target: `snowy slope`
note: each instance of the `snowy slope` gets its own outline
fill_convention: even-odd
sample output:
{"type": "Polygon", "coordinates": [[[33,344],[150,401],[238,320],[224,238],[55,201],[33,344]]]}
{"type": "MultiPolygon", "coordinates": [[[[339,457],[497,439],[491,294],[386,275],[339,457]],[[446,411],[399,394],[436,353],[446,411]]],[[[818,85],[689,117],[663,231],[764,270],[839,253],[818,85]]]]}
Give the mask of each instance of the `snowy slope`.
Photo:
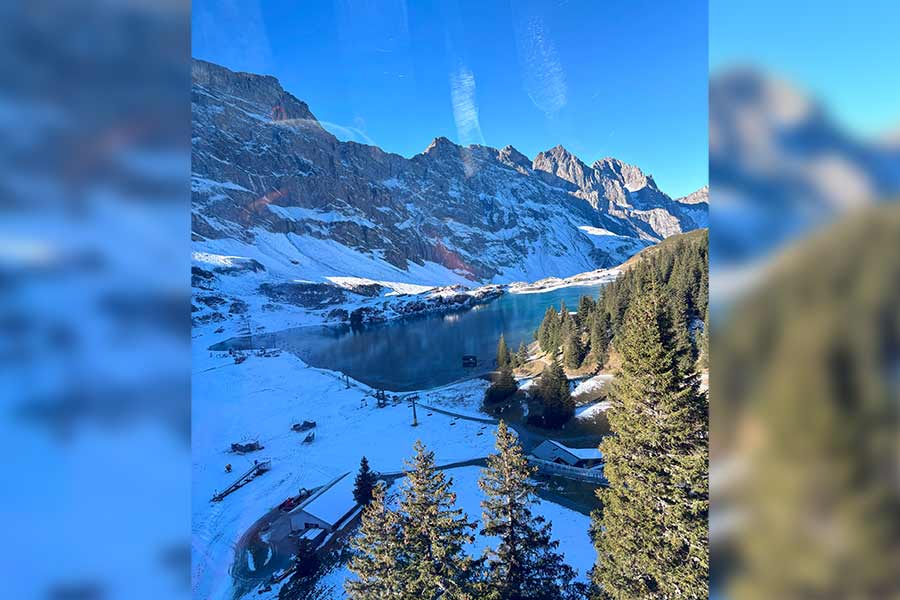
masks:
{"type": "MultiPolygon", "coordinates": [[[[262,515],[299,489],[319,486],[346,472],[356,470],[364,453],[375,471],[400,472],[419,438],[435,453],[438,466],[484,457],[493,451],[494,426],[419,409],[419,427],[411,427],[411,412],[405,403],[378,410],[367,386],[351,380],[349,388],[339,373],[310,367],[289,352],[267,357],[252,355],[238,365],[228,354],[208,352],[209,326],[199,329],[193,345],[192,404],[192,595],[213,600],[233,600],[232,568],[236,560],[247,560],[234,554],[239,539],[262,515]],[[225,488],[256,459],[271,459],[272,469],[217,503],[209,501],[213,494],[225,488]],[[315,442],[301,445],[302,435],[289,430],[292,423],[304,420],[317,421],[315,442]],[[257,453],[238,455],[228,451],[231,443],[258,440],[265,448],[257,453]],[[227,462],[233,465],[232,474],[224,471],[227,462]]],[[[542,500],[535,510],[553,523],[554,532],[568,561],[584,576],[595,558],[587,533],[590,520],[584,515],[542,500]]],[[[475,379],[424,393],[422,401],[483,418],[474,408],[479,405],[487,383],[475,379]]],[[[477,487],[478,467],[461,467],[447,471],[453,477],[460,504],[473,518],[479,520],[481,493],[477,487]]],[[[340,570],[328,578],[340,584],[347,572],[340,570]]],[[[480,538],[472,550],[479,553],[488,541],[480,538]]]]}
{"type": "Polygon", "coordinates": [[[411,428],[411,413],[405,404],[378,409],[371,397],[364,407],[360,401],[370,389],[353,381],[348,389],[337,373],[308,367],[295,356],[286,353],[273,357],[251,356],[239,365],[226,355],[211,356],[201,341],[194,346],[192,422],[193,469],[192,518],[192,596],[212,600],[232,600],[231,567],[234,561],[234,546],[241,535],[267,511],[302,487],[315,488],[348,471],[355,471],[364,453],[374,469],[385,472],[401,470],[417,439],[423,440],[436,454],[438,465],[486,456],[493,444],[493,435],[477,435],[486,425],[459,420],[451,427],[451,418],[437,413],[429,417],[421,416],[419,427],[411,428]],[[215,492],[223,490],[256,459],[272,459],[272,469],[216,504],[209,501],[215,492]],[[300,445],[301,435],[290,430],[291,423],[302,420],[317,421],[315,443],[300,445]],[[265,447],[262,451],[242,456],[228,452],[231,442],[241,442],[256,439],[265,447]],[[233,464],[233,473],[224,472],[225,463],[233,464]]]}
{"type": "Polygon", "coordinates": [[[588,180],[551,172],[541,155],[532,161],[511,147],[458,146],[445,138],[436,138],[424,152],[409,159],[370,146],[340,141],[321,127],[307,105],[283,90],[275,78],[241,73],[198,60],[193,65],[192,106],[192,233],[196,252],[254,258],[269,279],[321,282],[334,277],[360,277],[426,286],[533,280],[549,276],[567,276],[620,263],[644,247],[672,233],[705,225],[704,204],[688,205],[673,201],[636,167],[609,158],[588,168],[588,180]]]}

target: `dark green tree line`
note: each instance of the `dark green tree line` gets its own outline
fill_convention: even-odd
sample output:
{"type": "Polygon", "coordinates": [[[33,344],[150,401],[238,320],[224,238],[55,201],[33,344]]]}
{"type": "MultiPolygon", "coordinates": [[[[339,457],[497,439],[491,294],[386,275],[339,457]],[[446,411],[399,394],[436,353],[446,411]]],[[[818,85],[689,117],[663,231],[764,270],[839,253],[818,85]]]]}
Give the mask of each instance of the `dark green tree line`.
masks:
{"type": "Polygon", "coordinates": [[[646,292],[633,297],[614,344],[622,357],[622,365],[611,386],[607,416],[614,435],[606,437],[601,444],[609,487],[598,492],[603,508],[596,516],[593,528],[598,557],[592,576],[600,598],[708,598],[708,401],[701,391],[693,366],[682,360],[685,350],[663,299],[651,279],[646,285],[646,292]]]}
{"type": "Polygon", "coordinates": [[[608,360],[610,344],[622,325],[626,311],[632,299],[648,293],[650,284],[656,290],[670,315],[679,343],[688,352],[680,354],[680,360],[692,365],[700,359],[704,348],[708,344],[706,321],[708,305],[708,231],[701,230],[673,237],[641,253],[619,278],[603,287],[596,301],[589,296],[581,296],[576,315],[570,315],[563,304],[558,313],[551,305],[534,335],[542,351],[552,356],[561,353],[565,368],[572,369],[592,365],[602,368],[608,360]]]}

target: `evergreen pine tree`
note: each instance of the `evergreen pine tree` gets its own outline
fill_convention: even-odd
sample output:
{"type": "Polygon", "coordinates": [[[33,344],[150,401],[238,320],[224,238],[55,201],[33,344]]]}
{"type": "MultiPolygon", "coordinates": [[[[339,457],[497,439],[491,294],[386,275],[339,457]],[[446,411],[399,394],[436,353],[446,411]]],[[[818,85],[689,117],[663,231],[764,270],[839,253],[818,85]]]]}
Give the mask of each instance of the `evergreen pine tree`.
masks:
{"type": "Polygon", "coordinates": [[[559,380],[555,370],[550,365],[546,365],[543,370],[537,388],[537,395],[541,402],[543,410],[544,423],[546,424],[553,419],[553,415],[559,411],[558,398],[559,380]]]}
{"type": "Polygon", "coordinates": [[[500,368],[499,374],[486,391],[484,401],[486,405],[494,404],[503,401],[516,392],[518,388],[517,383],[513,375],[511,366],[508,364],[500,368]]]}
{"type": "Polygon", "coordinates": [[[373,489],[372,499],[362,512],[361,522],[358,533],[351,541],[352,555],[347,567],[353,576],[343,584],[349,600],[404,600],[395,582],[396,573],[405,571],[406,560],[401,536],[400,521],[397,513],[389,509],[386,503],[385,490],[383,484],[379,484],[373,489]]]}
{"type": "Polygon", "coordinates": [[[561,364],[554,357],[550,365],[545,367],[538,385],[538,394],[542,402],[544,422],[547,427],[560,427],[570,419],[574,413],[574,403],[571,397],[567,378],[561,364]]]}
{"type": "Polygon", "coordinates": [[[503,334],[501,334],[498,342],[496,359],[498,368],[501,369],[506,366],[511,366],[511,355],[507,345],[503,334]]]}
{"type": "Polygon", "coordinates": [[[544,352],[550,352],[555,320],[557,319],[557,314],[551,305],[545,312],[545,315],[539,328],[537,334],[537,339],[540,349],[544,352]]]}
{"type": "Polygon", "coordinates": [[[592,297],[587,295],[580,296],[577,314],[580,322],[583,327],[587,327],[593,318],[596,304],[592,297]]]}
{"type": "Polygon", "coordinates": [[[557,394],[559,410],[558,421],[558,426],[562,426],[570,419],[574,416],[575,408],[574,400],[572,398],[568,379],[561,365],[557,361],[556,365],[557,373],[557,377],[559,381],[559,386],[557,394]]]}
{"type": "Polygon", "coordinates": [[[608,349],[610,341],[610,317],[608,312],[598,310],[596,313],[591,325],[590,336],[590,342],[591,352],[598,365],[602,368],[608,358],[608,349]]]}
{"type": "Polygon", "coordinates": [[[473,541],[472,531],[475,527],[461,510],[455,507],[456,496],[451,489],[452,481],[441,471],[435,469],[434,456],[419,440],[415,445],[415,456],[407,465],[407,476],[401,492],[400,506],[402,539],[405,559],[393,572],[393,581],[402,598],[412,600],[435,600],[439,598],[466,600],[474,600],[479,575],[476,563],[466,554],[464,547],[473,541]]]}
{"type": "Polygon", "coordinates": [[[593,573],[594,582],[606,598],[708,598],[708,481],[707,399],[699,392],[697,376],[681,371],[665,309],[661,306],[657,286],[650,282],[645,292],[633,298],[615,344],[624,362],[610,389],[611,407],[607,414],[614,436],[605,437],[601,445],[609,487],[599,492],[603,507],[593,526],[598,557],[593,573]]]}
{"type": "Polygon", "coordinates": [[[574,573],[557,551],[558,542],[551,539],[551,525],[541,517],[533,515],[531,508],[538,500],[535,484],[530,479],[535,469],[530,466],[514,435],[502,420],[497,427],[496,453],[489,456],[478,485],[486,495],[483,501],[482,534],[497,539],[497,545],[486,551],[486,583],[491,597],[500,600],[559,600],[576,597],[576,588],[573,583],[574,573]]]}
{"type": "Polygon", "coordinates": [[[673,348],[676,353],[679,368],[682,373],[690,373],[694,368],[697,356],[695,347],[691,338],[690,327],[688,320],[688,308],[686,299],[679,296],[670,298],[670,319],[671,323],[670,334],[672,338],[673,348]]]}
{"type": "Polygon", "coordinates": [[[367,505],[372,499],[373,490],[377,481],[377,474],[371,470],[367,458],[363,456],[360,462],[360,467],[355,479],[353,494],[355,501],[361,505],[367,505]]]}
{"type": "Polygon", "coordinates": [[[516,354],[518,363],[520,367],[525,365],[528,360],[528,353],[527,346],[523,340],[520,344],[516,354]]]}
{"type": "MultiPolygon", "coordinates": [[[[550,315],[549,326],[549,336],[547,352],[552,356],[556,355],[561,344],[561,335],[565,320],[562,315],[568,314],[564,312],[558,313],[551,307],[552,314],[550,315]]],[[[563,310],[566,308],[563,302],[563,310]]]]}
{"type": "Polygon", "coordinates": [[[709,369],[709,315],[707,311],[704,321],[703,331],[700,335],[699,360],[698,366],[702,369],[709,369]]]}
{"type": "Polygon", "coordinates": [[[564,342],[563,349],[563,360],[567,368],[576,369],[581,365],[584,357],[584,352],[579,333],[571,331],[571,326],[569,333],[564,342]]]}
{"type": "Polygon", "coordinates": [[[705,319],[708,310],[709,288],[709,277],[708,258],[705,252],[697,258],[700,263],[699,267],[700,271],[700,278],[699,282],[696,286],[694,305],[699,317],[705,319]]]}

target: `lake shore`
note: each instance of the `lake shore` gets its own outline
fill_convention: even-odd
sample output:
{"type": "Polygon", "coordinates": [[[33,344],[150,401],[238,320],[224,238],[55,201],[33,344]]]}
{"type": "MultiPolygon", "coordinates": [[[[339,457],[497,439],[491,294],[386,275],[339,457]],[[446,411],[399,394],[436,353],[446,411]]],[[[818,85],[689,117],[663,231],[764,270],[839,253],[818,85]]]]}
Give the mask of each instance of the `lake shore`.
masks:
{"type": "Polygon", "coordinates": [[[508,293],[526,294],[547,292],[567,287],[600,285],[611,282],[621,274],[620,267],[606,269],[600,269],[579,274],[566,278],[551,277],[529,283],[525,282],[515,282],[507,285],[508,293]]]}

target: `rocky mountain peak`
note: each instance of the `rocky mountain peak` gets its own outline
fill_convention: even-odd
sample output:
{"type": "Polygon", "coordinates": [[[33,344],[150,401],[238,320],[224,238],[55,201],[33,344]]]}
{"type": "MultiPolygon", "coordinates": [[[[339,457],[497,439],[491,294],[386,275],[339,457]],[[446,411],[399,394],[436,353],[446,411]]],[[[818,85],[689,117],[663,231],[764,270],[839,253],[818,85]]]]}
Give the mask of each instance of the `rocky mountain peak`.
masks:
{"type": "Polygon", "coordinates": [[[343,276],[388,276],[427,284],[468,281],[500,281],[540,279],[549,275],[569,275],[615,264],[665,236],[706,225],[706,206],[679,205],[660,192],[648,188],[630,194],[618,178],[605,179],[561,145],[530,159],[513,147],[460,146],[446,137],[436,137],[421,154],[408,159],[372,146],[340,141],[320,127],[307,106],[289,94],[272,77],[238,73],[201,61],[195,61],[192,91],[192,231],[196,252],[218,254],[228,238],[230,255],[258,256],[269,279],[286,281],[343,276]],[[294,123],[314,123],[319,129],[315,133],[294,123]],[[287,253],[269,252],[260,248],[287,248],[287,253]]]}
{"type": "Polygon", "coordinates": [[[511,145],[507,145],[499,151],[498,156],[501,162],[513,166],[526,172],[532,169],[532,161],[526,156],[511,145]]]}
{"type": "MultiPolygon", "coordinates": [[[[234,72],[219,65],[194,58],[192,62],[192,85],[199,89],[215,90],[241,100],[241,105],[237,107],[246,112],[255,114],[258,118],[272,122],[281,122],[286,125],[309,127],[324,131],[319,122],[309,108],[307,104],[285,91],[275,77],[241,72],[234,72]]],[[[195,93],[191,101],[203,103],[202,97],[195,93]]]]}
{"type": "Polygon", "coordinates": [[[575,184],[580,188],[589,187],[590,169],[576,156],[561,145],[558,145],[537,155],[532,164],[533,169],[547,172],[575,184]]]}
{"type": "Polygon", "coordinates": [[[433,139],[432,141],[424,151],[423,154],[430,155],[442,155],[448,153],[458,153],[462,147],[456,144],[444,136],[440,136],[433,139]]]}
{"type": "Polygon", "coordinates": [[[752,113],[760,119],[782,128],[795,126],[824,118],[824,111],[806,94],[783,79],[765,74],[754,68],[746,67],[735,67],[715,77],[710,83],[711,106],[726,107],[737,113],[752,113]]]}
{"type": "Polygon", "coordinates": [[[648,187],[654,190],[659,190],[651,175],[647,175],[638,167],[612,157],[605,157],[593,163],[592,167],[603,178],[610,178],[619,180],[628,191],[636,191],[648,187]]]}
{"type": "Polygon", "coordinates": [[[694,204],[709,203],[709,185],[704,185],[704,186],[686,196],[677,199],[676,202],[683,204],[694,204]]]}
{"type": "Polygon", "coordinates": [[[567,150],[563,145],[559,144],[540,154],[551,158],[561,163],[581,162],[576,155],[567,150]]]}

